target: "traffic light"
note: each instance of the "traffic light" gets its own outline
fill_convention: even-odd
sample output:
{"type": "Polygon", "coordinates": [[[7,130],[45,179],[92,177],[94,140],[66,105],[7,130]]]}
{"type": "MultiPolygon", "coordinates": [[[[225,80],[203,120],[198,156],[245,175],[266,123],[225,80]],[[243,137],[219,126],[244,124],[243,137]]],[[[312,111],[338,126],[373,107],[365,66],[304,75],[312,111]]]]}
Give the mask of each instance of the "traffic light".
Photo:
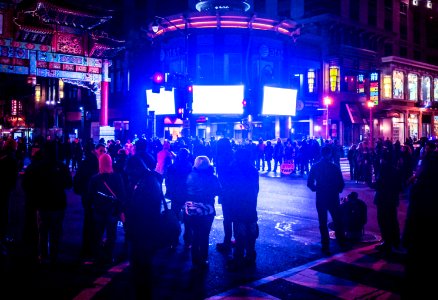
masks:
{"type": "Polygon", "coordinates": [[[193,94],[193,86],[191,85],[187,85],[185,88],[185,100],[185,108],[183,116],[183,119],[189,119],[191,116],[192,112],[193,94]]]}
{"type": "Polygon", "coordinates": [[[164,81],[164,77],[163,73],[159,72],[155,72],[152,77],[152,92],[155,93],[160,93],[160,89],[164,81]]]}
{"type": "Polygon", "coordinates": [[[192,85],[188,85],[186,88],[186,102],[188,106],[186,107],[189,107],[191,109],[193,101],[193,87],[192,85]]]}
{"type": "Polygon", "coordinates": [[[164,90],[167,91],[172,91],[173,88],[175,84],[175,75],[170,73],[165,73],[164,90]]]}
{"type": "Polygon", "coordinates": [[[244,99],[242,101],[243,115],[248,115],[247,106],[247,101],[248,100],[244,99]]]}

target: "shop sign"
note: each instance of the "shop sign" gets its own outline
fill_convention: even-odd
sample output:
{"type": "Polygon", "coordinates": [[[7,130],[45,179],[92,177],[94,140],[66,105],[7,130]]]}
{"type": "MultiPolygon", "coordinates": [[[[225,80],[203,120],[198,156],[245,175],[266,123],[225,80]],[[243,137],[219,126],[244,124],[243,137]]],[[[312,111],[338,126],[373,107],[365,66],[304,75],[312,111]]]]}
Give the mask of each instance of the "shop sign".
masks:
{"type": "Polygon", "coordinates": [[[281,173],[285,175],[289,175],[293,172],[295,167],[293,161],[285,161],[280,165],[280,169],[281,173]]]}

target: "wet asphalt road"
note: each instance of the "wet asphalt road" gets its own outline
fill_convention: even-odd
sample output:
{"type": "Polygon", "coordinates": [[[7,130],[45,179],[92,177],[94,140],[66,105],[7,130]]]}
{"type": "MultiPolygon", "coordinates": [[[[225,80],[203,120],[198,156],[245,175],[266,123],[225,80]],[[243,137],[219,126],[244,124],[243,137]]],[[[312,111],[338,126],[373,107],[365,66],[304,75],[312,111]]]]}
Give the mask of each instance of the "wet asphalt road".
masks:
{"type": "MultiPolygon", "coordinates": [[[[219,253],[215,248],[216,243],[221,242],[223,237],[221,207],[216,204],[217,214],[210,236],[209,270],[201,274],[192,272],[189,252],[181,246],[173,253],[163,251],[158,254],[155,263],[156,280],[155,299],[204,299],[218,294],[243,284],[258,280],[321,258],[320,241],[314,195],[306,186],[306,178],[295,175],[283,176],[272,173],[260,173],[260,189],[258,205],[260,236],[256,243],[257,257],[257,267],[248,270],[230,271],[225,268],[226,255],[219,253]]],[[[10,236],[14,239],[8,259],[2,265],[2,292],[6,299],[19,299],[31,294],[33,298],[56,299],[134,299],[123,244],[123,228],[119,227],[118,254],[116,264],[100,267],[81,264],[79,258],[82,224],[82,209],[79,197],[69,190],[67,214],[64,225],[64,237],[58,265],[53,267],[27,264],[21,258],[20,238],[23,224],[22,191],[18,188],[14,195],[12,207],[10,236]]],[[[376,222],[375,208],[372,203],[373,191],[365,185],[346,180],[346,187],[340,196],[345,196],[354,189],[368,205],[368,223],[365,228],[366,234],[365,241],[352,247],[357,247],[379,239],[379,232],[376,222]]],[[[405,218],[406,200],[402,200],[399,211],[399,219],[402,225],[405,218]]],[[[333,240],[330,247],[333,253],[341,252],[333,240]]]]}

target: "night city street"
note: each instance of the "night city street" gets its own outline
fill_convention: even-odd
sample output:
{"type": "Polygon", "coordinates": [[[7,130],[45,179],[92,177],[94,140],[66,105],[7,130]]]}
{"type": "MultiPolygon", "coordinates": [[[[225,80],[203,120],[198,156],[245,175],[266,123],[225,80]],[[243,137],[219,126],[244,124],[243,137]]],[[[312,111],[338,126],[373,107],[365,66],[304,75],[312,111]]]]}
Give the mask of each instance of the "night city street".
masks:
{"type": "MultiPolygon", "coordinates": [[[[380,238],[376,221],[375,208],[372,203],[373,191],[365,185],[348,180],[345,164],[343,168],[346,187],[340,196],[345,196],[353,190],[368,204],[368,220],[363,241],[355,244],[346,253],[341,251],[332,239],[330,248],[334,256],[324,257],[321,252],[319,233],[315,208],[315,195],[306,186],[305,178],[297,175],[283,176],[272,173],[260,173],[260,189],[258,205],[260,236],[256,242],[257,266],[252,269],[230,271],[225,268],[226,257],[215,249],[215,244],[222,241],[223,231],[220,205],[216,205],[217,213],[210,236],[209,269],[201,274],[191,271],[190,253],[184,250],[182,243],[174,253],[163,251],[158,254],[155,263],[155,299],[230,299],[234,296],[263,299],[354,299],[358,298],[375,299],[399,299],[403,273],[402,254],[387,258],[382,257],[374,248],[380,238]]],[[[128,265],[123,249],[123,228],[119,227],[118,249],[121,254],[113,265],[102,267],[81,264],[79,258],[82,224],[82,209],[79,197],[69,190],[67,214],[64,224],[64,236],[58,265],[52,267],[27,265],[21,260],[20,238],[23,222],[22,191],[18,188],[13,197],[10,236],[14,240],[11,245],[10,256],[2,266],[2,299],[21,299],[30,296],[41,299],[135,299],[128,275],[128,265]]],[[[399,209],[399,219],[402,227],[405,218],[406,200],[402,199],[399,209]]]]}
{"type": "MultiPolygon", "coordinates": [[[[386,299],[423,300],[436,293],[434,271],[438,269],[433,238],[438,227],[438,204],[436,194],[438,157],[438,0],[141,0],[0,0],[0,276],[0,299],[108,300],[115,299],[137,300],[153,286],[153,300],[254,299],[386,299]],[[167,198],[184,207],[189,236],[180,234],[178,247],[175,235],[162,233],[160,206],[164,212],[160,183],[167,198]],[[326,162],[330,159],[341,166],[345,187],[339,199],[355,199],[338,211],[337,196],[343,184],[337,167],[326,162]],[[170,237],[173,244],[150,259],[162,237],[170,237]],[[367,204],[367,224],[354,213],[366,211],[358,198],[367,204]],[[159,178],[146,185],[145,169],[159,178]],[[229,241],[230,224],[223,216],[234,224],[234,241],[229,241]],[[272,161],[276,172],[259,165],[272,161]],[[257,173],[259,169],[259,192],[257,200],[257,173]]],[[[173,210],[183,214],[175,204],[173,210]]]]}

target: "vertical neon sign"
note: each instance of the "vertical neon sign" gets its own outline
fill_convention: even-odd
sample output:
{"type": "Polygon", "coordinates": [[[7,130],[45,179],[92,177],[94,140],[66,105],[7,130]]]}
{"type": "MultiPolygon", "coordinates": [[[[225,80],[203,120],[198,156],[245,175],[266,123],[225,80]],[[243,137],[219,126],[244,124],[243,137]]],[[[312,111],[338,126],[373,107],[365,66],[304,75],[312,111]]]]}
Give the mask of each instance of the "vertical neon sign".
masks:
{"type": "Polygon", "coordinates": [[[370,75],[370,101],[374,101],[374,105],[378,105],[379,101],[379,73],[377,72],[372,72],[370,75]]]}
{"type": "Polygon", "coordinates": [[[363,94],[365,93],[365,89],[364,76],[365,75],[361,74],[357,76],[357,93],[359,94],[363,94]]]}

